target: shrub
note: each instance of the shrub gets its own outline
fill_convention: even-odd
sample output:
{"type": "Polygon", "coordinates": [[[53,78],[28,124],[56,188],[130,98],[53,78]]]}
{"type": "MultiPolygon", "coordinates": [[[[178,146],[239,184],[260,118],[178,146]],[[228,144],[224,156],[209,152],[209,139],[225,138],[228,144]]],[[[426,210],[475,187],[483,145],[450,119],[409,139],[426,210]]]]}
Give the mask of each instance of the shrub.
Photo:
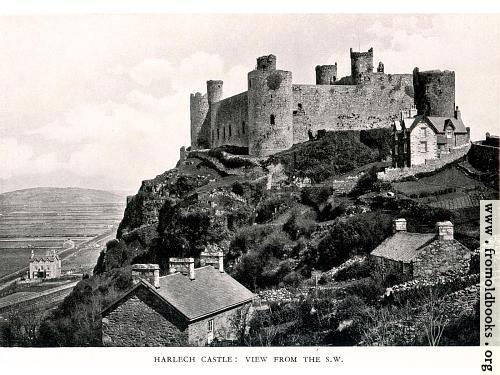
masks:
{"type": "Polygon", "coordinates": [[[362,262],[354,263],[347,267],[338,271],[334,277],[335,281],[344,281],[354,279],[359,279],[369,277],[371,272],[372,267],[367,260],[362,262]]]}
{"type": "Polygon", "coordinates": [[[283,231],[287,233],[293,241],[298,240],[301,236],[310,237],[316,226],[315,222],[309,215],[309,217],[302,215],[298,209],[293,209],[288,220],[284,223],[283,227],[283,231]]]}

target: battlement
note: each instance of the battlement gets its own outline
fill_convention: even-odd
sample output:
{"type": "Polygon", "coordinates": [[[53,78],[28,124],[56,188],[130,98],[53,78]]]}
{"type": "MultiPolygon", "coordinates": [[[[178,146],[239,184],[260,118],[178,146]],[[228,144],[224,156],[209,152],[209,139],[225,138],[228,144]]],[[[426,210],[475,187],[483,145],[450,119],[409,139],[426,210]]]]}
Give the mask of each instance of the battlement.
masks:
{"type": "Polygon", "coordinates": [[[366,52],[354,52],[352,48],[350,48],[350,57],[351,59],[355,58],[364,57],[373,57],[373,47],[372,47],[366,52]]]}
{"type": "Polygon", "coordinates": [[[319,85],[330,85],[334,84],[337,80],[337,63],[333,64],[335,65],[318,65],[315,67],[316,77],[316,84],[319,85]]]}
{"type": "Polygon", "coordinates": [[[291,71],[276,69],[277,57],[273,54],[257,57],[255,68],[247,74],[248,90],[223,100],[223,80],[208,80],[206,94],[197,93],[191,94],[191,146],[192,150],[225,146],[234,146],[248,149],[251,156],[266,156],[289,148],[294,144],[307,141],[310,135],[322,131],[358,130],[377,128],[390,128],[395,121],[406,115],[415,115],[415,111],[435,116],[459,117],[460,113],[454,106],[455,91],[454,72],[434,70],[425,72],[414,71],[408,74],[386,74],[383,63],[379,62],[375,73],[373,62],[374,49],[356,52],[350,47],[351,75],[346,77],[338,77],[337,64],[315,66],[316,84],[294,84],[291,71]]]}
{"type": "Polygon", "coordinates": [[[272,54],[270,54],[270,55],[258,57],[257,60],[257,64],[256,69],[265,71],[270,70],[276,70],[276,56],[272,54]]]}

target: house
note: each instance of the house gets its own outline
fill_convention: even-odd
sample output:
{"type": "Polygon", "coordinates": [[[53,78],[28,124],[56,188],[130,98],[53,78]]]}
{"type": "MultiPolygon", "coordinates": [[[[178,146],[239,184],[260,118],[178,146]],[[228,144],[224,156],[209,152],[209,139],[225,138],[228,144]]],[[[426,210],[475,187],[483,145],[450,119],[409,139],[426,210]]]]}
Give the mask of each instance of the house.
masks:
{"type": "Polygon", "coordinates": [[[35,257],[33,250],[32,250],[30,259],[29,264],[28,279],[34,280],[37,279],[48,279],[57,278],[61,276],[61,261],[59,257],[54,250],[47,252],[45,256],[35,257]]]}
{"type": "Polygon", "coordinates": [[[421,164],[425,164],[433,160],[438,159],[456,149],[464,146],[468,144],[470,140],[469,128],[466,128],[461,118],[460,110],[456,107],[453,117],[418,115],[415,107],[407,111],[402,111],[400,120],[394,122],[393,127],[393,144],[392,155],[393,167],[410,167],[421,164]]]}
{"type": "Polygon", "coordinates": [[[436,227],[436,233],[411,233],[406,231],[406,219],[396,219],[393,223],[394,234],[382,242],[370,255],[370,259],[386,279],[390,277],[401,280],[408,280],[416,278],[433,278],[439,276],[468,274],[471,251],[454,238],[453,224],[449,221],[437,222],[436,227]]]}
{"type": "Polygon", "coordinates": [[[254,294],[230,276],[224,272],[222,252],[216,255],[201,253],[201,263],[205,265],[195,269],[193,258],[169,258],[169,275],[160,277],[159,266],[154,264],[137,264],[133,266],[132,273],[135,285],[102,311],[102,340],[104,346],[206,346],[215,341],[236,340],[240,318],[250,307],[254,294]]]}

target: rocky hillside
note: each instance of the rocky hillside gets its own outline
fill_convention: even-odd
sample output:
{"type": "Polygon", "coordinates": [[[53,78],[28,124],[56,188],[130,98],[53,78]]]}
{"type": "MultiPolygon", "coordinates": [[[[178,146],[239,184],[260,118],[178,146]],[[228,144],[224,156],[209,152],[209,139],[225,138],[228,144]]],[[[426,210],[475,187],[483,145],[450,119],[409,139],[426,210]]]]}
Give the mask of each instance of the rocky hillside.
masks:
{"type": "MultiPolygon", "coordinates": [[[[475,210],[475,199],[469,199],[471,206],[455,207],[455,200],[465,202],[463,197],[472,194],[492,194],[485,185],[470,182],[454,164],[434,174],[435,181],[447,181],[438,175],[450,175],[459,182],[468,181],[466,189],[432,188],[412,180],[400,185],[377,181],[377,171],[387,165],[388,146],[383,131],[344,132],[321,134],[319,138],[295,146],[290,150],[261,159],[233,154],[223,149],[192,151],[172,169],[150,180],[144,180],[136,196],[129,199],[116,239],[109,242],[100,255],[92,277],[81,282],[74,292],[41,328],[41,342],[45,345],[100,345],[98,320],[95,316],[95,306],[105,307],[122,291],[130,286],[130,265],[136,263],[157,263],[165,274],[169,257],[196,257],[204,250],[223,250],[226,270],[240,282],[256,292],[272,289],[289,290],[276,296],[293,296],[254,321],[254,333],[274,322],[294,331],[293,336],[285,332],[269,342],[273,345],[352,345],[367,339],[362,337],[367,316],[387,312],[388,307],[380,304],[379,299],[388,283],[371,272],[368,264],[351,261],[362,259],[392,233],[392,220],[397,217],[406,217],[408,231],[433,233],[436,221],[451,220],[455,223],[455,237],[472,249],[477,247],[479,230],[478,225],[465,210],[475,210]],[[315,283],[311,277],[313,270],[321,270],[320,282],[325,292],[311,296],[307,289],[315,283]],[[319,309],[325,313],[320,319],[311,321],[309,312],[319,309]],[[339,332],[349,322],[348,330],[339,332]]],[[[461,324],[469,324],[474,317],[469,314],[461,324]]],[[[425,341],[420,335],[413,343],[425,341]]],[[[396,277],[390,285],[398,282],[396,277]]]]}

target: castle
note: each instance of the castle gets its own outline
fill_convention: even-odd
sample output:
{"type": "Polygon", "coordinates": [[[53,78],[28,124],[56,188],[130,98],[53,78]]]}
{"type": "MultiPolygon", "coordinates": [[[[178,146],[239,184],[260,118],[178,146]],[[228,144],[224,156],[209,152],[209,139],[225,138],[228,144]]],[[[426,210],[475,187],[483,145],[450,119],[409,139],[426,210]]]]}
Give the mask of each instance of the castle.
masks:
{"type": "Polygon", "coordinates": [[[251,156],[266,156],[289,148],[294,145],[308,140],[319,131],[358,130],[376,128],[390,128],[401,119],[401,113],[416,105],[416,114],[450,117],[455,115],[455,72],[445,71],[419,72],[417,67],[412,74],[385,74],[384,65],[381,61],[374,73],[373,47],[366,52],[354,52],[350,49],[351,75],[338,79],[336,65],[316,65],[316,84],[294,84],[292,78],[292,72],[276,69],[276,55],[258,57],[256,68],[248,73],[248,91],[223,99],[223,82],[218,80],[207,80],[207,94],[195,93],[190,96],[191,150],[214,148],[221,146],[236,146],[242,148],[251,156]]]}

